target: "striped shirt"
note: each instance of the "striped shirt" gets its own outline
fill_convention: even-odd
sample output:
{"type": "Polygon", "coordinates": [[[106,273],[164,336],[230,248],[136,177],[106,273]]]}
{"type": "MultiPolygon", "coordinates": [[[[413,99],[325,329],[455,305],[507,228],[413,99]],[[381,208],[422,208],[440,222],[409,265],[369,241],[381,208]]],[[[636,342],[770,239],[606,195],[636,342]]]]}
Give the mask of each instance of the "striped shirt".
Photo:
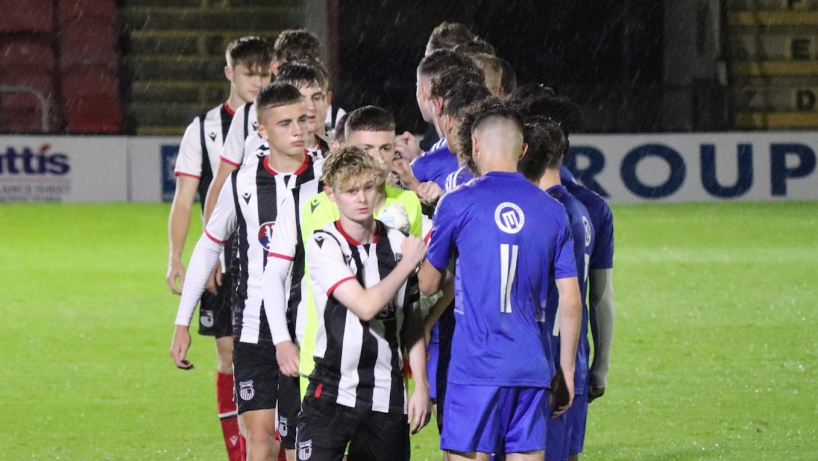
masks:
{"type": "Polygon", "coordinates": [[[404,338],[404,318],[418,300],[417,278],[414,274],[402,285],[395,297],[376,317],[369,321],[363,321],[333,297],[333,291],[342,283],[355,280],[366,289],[377,284],[393,270],[402,257],[400,246],[406,235],[378,222],[378,232],[372,244],[360,244],[347,235],[338,220],[312,234],[307,246],[306,255],[319,323],[316,337],[315,352],[315,369],[309,378],[319,383],[317,394],[331,398],[339,405],[385,413],[406,413],[407,398],[402,370],[404,338]]]}
{"type": "Polygon", "coordinates": [[[238,271],[234,301],[234,333],[242,343],[273,343],[267,321],[261,322],[265,317],[261,281],[279,209],[289,190],[320,177],[322,162],[313,162],[310,156],[305,156],[304,164],[295,173],[281,174],[272,169],[268,163],[269,157],[264,150],[258,149],[242,168],[233,172],[228,187],[223,187],[212,216],[204,232],[212,241],[222,244],[235,229],[238,234],[238,271]]]}

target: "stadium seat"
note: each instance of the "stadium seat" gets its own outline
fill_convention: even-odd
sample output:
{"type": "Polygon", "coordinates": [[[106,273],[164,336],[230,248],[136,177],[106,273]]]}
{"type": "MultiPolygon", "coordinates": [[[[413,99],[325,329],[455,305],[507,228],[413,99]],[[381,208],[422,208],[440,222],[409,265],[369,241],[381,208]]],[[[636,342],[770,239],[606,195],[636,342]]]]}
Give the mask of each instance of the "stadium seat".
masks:
{"type": "Polygon", "coordinates": [[[38,69],[54,71],[55,67],[55,54],[51,44],[45,40],[34,38],[22,37],[13,39],[0,45],[0,68],[13,67],[30,67],[38,69]]]}
{"type": "Polygon", "coordinates": [[[58,0],[57,11],[60,25],[78,22],[104,24],[114,27],[116,23],[117,12],[116,3],[112,0],[58,0]]]}
{"type": "Polygon", "coordinates": [[[60,50],[60,67],[64,69],[71,66],[78,65],[105,67],[111,71],[117,71],[119,61],[117,40],[112,28],[106,25],[79,23],[73,23],[61,29],[58,35],[60,50]]]}
{"type": "Polygon", "coordinates": [[[53,31],[54,17],[54,0],[0,0],[0,32],[38,32],[49,33],[53,31]]]}
{"type": "Polygon", "coordinates": [[[67,125],[66,129],[68,133],[117,133],[121,131],[122,121],[122,113],[119,90],[119,82],[115,73],[108,70],[106,66],[73,66],[65,70],[62,81],[65,110],[67,125]]]}
{"type": "MultiPolygon", "coordinates": [[[[38,99],[34,95],[23,93],[16,94],[0,93],[0,133],[32,133],[43,132],[41,113],[41,105],[38,99]]],[[[54,122],[55,114],[51,114],[49,118],[49,125],[52,131],[55,127],[54,122]]],[[[49,104],[49,112],[50,114],[54,104],[49,104]]]]}

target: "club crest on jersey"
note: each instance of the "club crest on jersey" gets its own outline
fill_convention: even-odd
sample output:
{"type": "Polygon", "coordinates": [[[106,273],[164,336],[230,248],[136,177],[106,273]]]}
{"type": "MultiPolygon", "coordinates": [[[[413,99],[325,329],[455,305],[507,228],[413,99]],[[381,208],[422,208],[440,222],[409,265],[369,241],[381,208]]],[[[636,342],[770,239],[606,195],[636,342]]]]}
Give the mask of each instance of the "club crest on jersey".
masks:
{"type": "Polygon", "coordinates": [[[281,437],[286,437],[288,433],[288,423],[287,418],[280,417],[279,420],[279,433],[281,437]]]}
{"type": "Polygon", "coordinates": [[[520,207],[513,203],[509,202],[503,202],[495,209],[495,222],[502,231],[509,234],[516,234],[524,227],[525,217],[520,207]]]}
{"type": "Polygon", "coordinates": [[[297,452],[299,460],[304,461],[310,458],[312,453],[312,440],[307,441],[298,443],[298,452],[297,452]]]}
{"type": "Polygon", "coordinates": [[[214,318],[212,310],[200,310],[200,322],[203,327],[207,328],[211,328],[214,324],[214,318]]]}
{"type": "Polygon", "coordinates": [[[210,139],[215,142],[216,134],[215,132],[211,132],[209,135],[210,139]]]}
{"type": "Polygon", "coordinates": [[[260,225],[258,232],[258,238],[260,243],[265,250],[268,251],[270,250],[270,244],[272,239],[275,223],[274,221],[270,221],[264,223],[260,225]]]}
{"type": "Polygon", "coordinates": [[[585,232],[585,246],[587,247],[590,245],[591,241],[592,232],[591,231],[591,227],[589,222],[585,216],[583,216],[582,219],[585,232]]]}
{"type": "Polygon", "coordinates": [[[254,397],[255,393],[253,386],[253,381],[239,382],[240,389],[239,390],[239,396],[245,401],[249,401],[254,397]]]}

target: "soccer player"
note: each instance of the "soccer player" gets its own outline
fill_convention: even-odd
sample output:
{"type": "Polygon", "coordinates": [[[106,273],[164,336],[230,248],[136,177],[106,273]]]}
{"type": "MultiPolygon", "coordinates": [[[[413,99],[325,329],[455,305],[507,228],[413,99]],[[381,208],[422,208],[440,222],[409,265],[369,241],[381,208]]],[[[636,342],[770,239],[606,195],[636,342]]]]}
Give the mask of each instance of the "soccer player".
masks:
{"type": "Polygon", "coordinates": [[[556,279],[560,291],[562,367],[569,399],[557,412],[566,410],[573,395],[573,365],[580,326],[581,309],[572,242],[563,207],[517,172],[518,159],[525,154],[522,121],[517,113],[503,106],[481,112],[473,126],[473,158],[482,177],[447,194],[438,204],[427,258],[419,274],[421,292],[431,294],[438,290],[449,261],[456,255],[456,325],[452,346],[441,448],[448,451],[451,460],[473,459],[488,460],[492,452],[505,452],[509,460],[543,460],[545,446],[546,402],[554,369],[548,343],[542,341],[535,317],[544,298],[544,287],[550,275],[556,279]]]}
{"type": "Polygon", "coordinates": [[[308,64],[297,62],[287,62],[279,67],[279,71],[276,77],[277,82],[287,83],[297,87],[301,92],[305,99],[308,117],[307,132],[307,148],[313,156],[323,157],[325,153],[329,151],[329,140],[326,133],[324,121],[331,101],[331,94],[328,90],[328,77],[325,71],[318,64],[308,64]]]}
{"type": "Polygon", "coordinates": [[[340,218],[311,235],[305,253],[319,321],[315,351],[316,362],[298,419],[297,439],[299,459],[324,460],[340,460],[348,446],[350,459],[409,460],[409,432],[416,433],[428,422],[429,400],[425,364],[425,350],[415,271],[427,251],[425,243],[415,236],[408,236],[377,221],[373,215],[381,199],[387,172],[382,162],[358,148],[345,147],[333,152],[326,160],[324,174],[327,196],[338,207],[340,218]],[[407,350],[415,382],[415,390],[407,402],[403,373],[403,348],[407,350]]]}
{"type": "MultiPolygon", "coordinates": [[[[564,461],[569,459],[569,454],[576,454],[581,450],[587,418],[588,398],[588,360],[590,353],[587,335],[588,313],[585,301],[587,286],[588,265],[594,240],[594,232],[588,211],[577,198],[570,194],[560,181],[560,168],[567,143],[561,128],[555,121],[539,116],[526,119],[524,136],[528,149],[525,157],[519,162],[518,169],[523,175],[563,205],[568,219],[574,246],[573,250],[577,268],[582,306],[582,320],[576,359],[576,369],[574,379],[575,401],[566,412],[548,423],[546,460],[564,461]]],[[[560,339],[558,321],[560,314],[557,308],[559,297],[554,281],[549,279],[542,340],[551,342],[551,348],[554,353],[555,364],[559,364],[560,339]]]]}
{"type": "MultiPolygon", "coordinates": [[[[589,212],[595,235],[594,244],[589,265],[589,274],[588,303],[592,336],[594,343],[594,355],[589,377],[589,402],[604,394],[614,327],[614,302],[612,282],[614,243],[613,217],[610,208],[603,198],[589,189],[579,184],[567,167],[569,151],[566,150],[560,172],[562,182],[570,193],[579,199],[589,212]]],[[[579,107],[566,98],[556,96],[551,89],[543,85],[528,85],[517,89],[508,102],[529,115],[540,115],[552,118],[558,122],[570,146],[570,134],[580,129],[583,123],[583,116],[579,107]]]]}
{"type": "MultiPolygon", "coordinates": [[[[177,177],[176,191],[171,209],[168,228],[170,254],[166,279],[172,293],[181,294],[180,283],[184,285],[185,267],[180,259],[188,232],[194,198],[197,193],[203,207],[207,190],[218,166],[224,140],[236,109],[243,104],[253,101],[260,90],[270,82],[271,75],[269,65],[271,54],[268,44],[260,37],[243,37],[230,43],[226,51],[225,76],[230,83],[230,93],[227,101],[193,120],[186,130],[180,148],[174,173],[177,177]]],[[[205,290],[200,301],[199,334],[215,338],[217,358],[216,400],[224,439],[230,460],[243,460],[235,402],[233,398],[233,370],[232,366],[233,332],[230,298],[231,281],[228,271],[221,275],[221,282],[215,294],[205,290]]],[[[228,249],[225,253],[229,256],[232,252],[228,249]]]]}
{"type": "Polygon", "coordinates": [[[446,49],[450,50],[463,43],[469,42],[478,38],[475,34],[470,31],[463,23],[453,23],[444,21],[433,30],[427,43],[425,55],[431,55],[435,50],[446,49]]]}
{"type": "Polygon", "coordinates": [[[278,395],[279,370],[262,299],[261,282],[268,251],[268,243],[274,228],[278,208],[289,190],[320,176],[320,165],[304,152],[304,137],[307,118],[303,97],[297,88],[286,84],[274,83],[261,90],[256,100],[259,119],[259,133],[267,140],[269,147],[263,146],[243,164],[243,168],[232,174],[228,186],[221,191],[215,210],[191,257],[190,268],[177,315],[171,354],[177,366],[189,365],[185,358],[190,342],[188,326],[196,301],[203,291],[208,275],[215,265],[224,242],[235,230],[238,234],[239,272],[236,282],[233,368],[239,415],[246,430],[248,461],[273,459],[279,448],[275,436],[275,411],[278,395]]]}
{"type": "Polygon", "coordinates": [[[501,61],[494,54],[493,47],[485,42],[476,40],[468,43],[457,46],[453,51],[460,54],[465,55],[472,59],[482,72],[485,78],[486,85],[494,96],[500,97],[503,96],[502,90],[502,78],[503,70],[501,61]]]}
{"type": "MultiPolygon", "coordinates": [[[[225,140],[223,152],[219,166],[207,194],[204,216],[207,223],[220,193],[222,187],[231,173],[240,167],[246,153],[252,153],[262,142],[261,138],[251,136],[256,132],[258,121],[255,107],[251,102],[241,107],[237,110],[225,140]],[[250,137],[251,141],[246,142],[250,137]]],[[[274,48],[274,61],[270,63],[274,73],[278,73],[278,67],[288,61],[317,62],[316,57],[320,57],[320,44],[313,34],[303,30],[285,30],[279,35],[274,48]]]]}
{"type": "MultiPolygon", "coordinates": [[[[366,106],[348,113],[344,131],[346,146],[362,147],[371,156],[383,162],[385,168],[390,169],[394,154],[395,122],[391,114],[376,106],[366,106]]],[[[422,229],[422,216],[420,202],[414,193],[391,186],[387,184],[379,197],[375,207],[375,219],[381,219],[393,226],[398,219],[408,220],[410,234],[420,237],[422,229]]],[[[339,210],[326,194],[322,192],[313,197],[301,210],[300,219],[301,234],[306,248],[308,238],[316,231],[339,219],[339,210]]],[[[307,283],[307,305],[303,335],[303,340],[300,345],[299,374],[307,376],[313,371],[314,365],[313,357],[318,321],[315,315],[314,299],[311,285],[307,283]]],[[[302,380],[302,392],[306,391],[306,380],[302,380]]],[[[309,274],[309,266],[305,269],[309,274]]]]}

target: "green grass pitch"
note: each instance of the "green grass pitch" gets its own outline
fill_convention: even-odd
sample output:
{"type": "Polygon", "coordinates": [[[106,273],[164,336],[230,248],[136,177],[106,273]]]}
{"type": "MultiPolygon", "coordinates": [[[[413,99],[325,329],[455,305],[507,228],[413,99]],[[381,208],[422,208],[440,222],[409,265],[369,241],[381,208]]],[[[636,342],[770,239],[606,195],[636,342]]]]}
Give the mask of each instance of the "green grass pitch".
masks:
{"type": "MultiPolygon", "coordinates": [[[[608,389],[604,397],[591,405],[585,455],[586,460],[815,459],[818,455],[818,401],[812,392],[818,379],[818,203],[779,202],[614,206],[616,229],[615,287],[617,306],[616,331],[608,389]]],[[[194,371],[175,370],[167,353],[178,299],[165,286],[167,205],[0,205],[0,312],[5,329],[0,338],[0,459],[120,460],[225,459],[214,405],[215,358],[213,341],[195,336],[191,353],[194,371]]],[[[413,459],[438,459],[436,429],[431,425],[412,439],[413,459]]],[[[201,226],[192,226],[188,253],[199,234],[201,226]]]]}

